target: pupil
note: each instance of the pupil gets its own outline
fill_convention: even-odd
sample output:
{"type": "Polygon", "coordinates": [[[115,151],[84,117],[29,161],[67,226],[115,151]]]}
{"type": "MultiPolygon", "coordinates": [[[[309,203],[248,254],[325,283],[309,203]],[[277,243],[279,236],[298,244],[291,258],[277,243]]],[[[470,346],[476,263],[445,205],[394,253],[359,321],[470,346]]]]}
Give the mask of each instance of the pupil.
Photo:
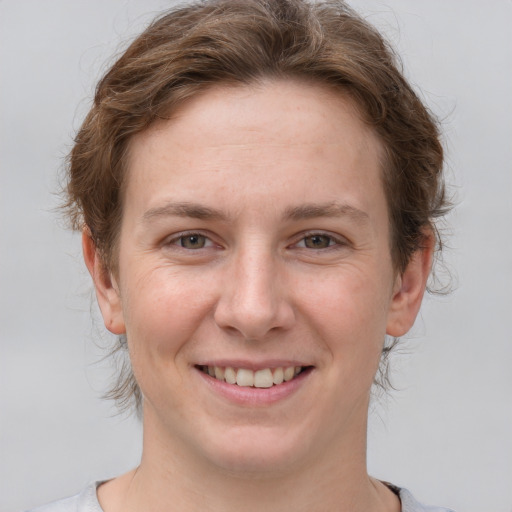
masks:
{"type": "Polygon", "coordinates": [[[306,240],[306,246],[310,248],[324,248],[329,246],[329,237],[321,235],[312,235],[314,236],[307,237],[306,240]]]}
{"type": "Polygon", "coordinates": [[[183,237],[181,243],[182,247],[191,249],[195,249],[204,247],[205,241],[205,237],[201,235],[188,235],[190,236],[183,237]]]}

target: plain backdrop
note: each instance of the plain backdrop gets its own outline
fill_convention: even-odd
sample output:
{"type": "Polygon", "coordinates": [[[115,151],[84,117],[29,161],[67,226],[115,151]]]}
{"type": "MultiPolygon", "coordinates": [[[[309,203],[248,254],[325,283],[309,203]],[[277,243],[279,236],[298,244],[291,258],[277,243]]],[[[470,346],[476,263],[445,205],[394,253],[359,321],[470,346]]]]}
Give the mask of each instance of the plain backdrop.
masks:
{"type": "MultiPolygon", "coordinates": [[[[454,292],[446,297],[427,297],[418,322],[393,363],[397,391],[373,403],[369,432],[369,469],[376,476],[409,488],[422,501],[451,507],[461,512],[512,512],[512,347],[510,328],[512,309],[512,1],[508,0],[429,0],[351,0],[351,4],[385,32],[402,56],[407,75],[443,124],[447,154],[447,176],[458,205],[449,222],[445,264],[452,270],[454,292]]],[[[113,405],[100,399],[113,368],[102,358],[105,343],[101,321],[91,320],[96,308],[81,258],[79,237],[63,228],[56,212],[58,179],[74,133],[89,105],[94,84],[112,57],[159,11],[172,3],[161,0],[0,0],[0,509],[5,512],[23,509],[74,493],[92,480],[112,477],[138,464],[141,434],[137,419],[116,416],[113,405]]]]}

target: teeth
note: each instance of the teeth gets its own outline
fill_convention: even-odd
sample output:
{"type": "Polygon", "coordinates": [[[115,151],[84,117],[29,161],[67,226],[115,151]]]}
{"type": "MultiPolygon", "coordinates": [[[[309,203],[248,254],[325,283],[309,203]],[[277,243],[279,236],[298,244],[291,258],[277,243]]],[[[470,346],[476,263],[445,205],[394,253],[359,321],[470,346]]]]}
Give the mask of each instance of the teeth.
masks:
{"type": "Polygon", "coordinates": [[[277,385],[282,383],[284,380],[284,373],[283,368],[276,368],[273,375],[273,383],[277,385]]]}
{"type": "Polygon", "coordinates": [[[224,380],[225,376],[225,373],[223,368],[219,367],[215,366],[217,367],[214,367],[214,375],[216,379],[220,380],[224,380]]]}
{"type": "Polygon", "coordinates": [[[236,382],[237,375],[234,369],[230,367],[226,367],[224,373],[224,377],[226,382],[230,384],[235,384],[236,382]]]}
{"type": "Polygon", "coordinates": [[[238,386],[249,387],[253,386],[254,384],[254,372],[250,370],[246,369],[239,369],[237,373],[236,382],[238,386]]]}
{"type": "Polygon", "coordinates": [[[255,371],[249,369],[228,367],[225,368],[216,366],[203,366],[199,368],[205,373],[218,380],[244,387],[270,388],[274,385],[278,385],[291,380],[302,372],[303,367],[299,366],[280,367],[272,369],[268,368],[255,371]]]}
{"type": "Polygon", "coordinates": [[[288,367],[284,369],[284,381],[290,381],[295,375],[295,367],[288,367]]]}
{"type": "Polygon", "coordinates": [[[269,388],[273,386],[273,377],[272,373],[270,369],[265,369],[254,372],[254,386],[258,388],[269,388]]]}

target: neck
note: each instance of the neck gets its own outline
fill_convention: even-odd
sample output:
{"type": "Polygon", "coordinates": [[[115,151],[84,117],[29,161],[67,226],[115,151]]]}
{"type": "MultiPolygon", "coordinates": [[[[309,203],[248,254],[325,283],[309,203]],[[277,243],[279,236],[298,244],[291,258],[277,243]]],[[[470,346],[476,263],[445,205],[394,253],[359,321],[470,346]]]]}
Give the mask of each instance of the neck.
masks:
{"type": "Polygon", "coordinates": [[[381,484],[368,476],[366,468],[366,415],[363,424],[352,430],[358,434],[343,438],[339,444],[318,452],[313,460],[295,462],[292,467],[275,471],[230,471],[188,451],[179,440],[167,438],[157,422],[145,416],[143,457],[139,467],[127,474],[102,486],[98,493],[102,507],[107,512],[169,511],[171,504],[173,510],[188,512],[206,510],[213,512],[233,512],[241,510],[245,512],[294,510],[298,512],[329,511],[344,512],[400,510],[398,499],[381,484]]]}

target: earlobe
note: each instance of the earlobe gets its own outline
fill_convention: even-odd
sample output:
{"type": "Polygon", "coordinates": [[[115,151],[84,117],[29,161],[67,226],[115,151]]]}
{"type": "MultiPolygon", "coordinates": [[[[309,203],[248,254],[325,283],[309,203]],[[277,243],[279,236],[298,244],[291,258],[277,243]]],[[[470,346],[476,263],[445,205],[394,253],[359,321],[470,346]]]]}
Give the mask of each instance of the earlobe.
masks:
{"type": "Polygon", "coordinates": [[[398,337],[402,336],[407,333],[413,324],[419,311],[431,268],[435,241],[434,234],[430,233],[425,235],[424,242],[421,248],[417,249],[412,256],[404,272],[396,277],[395,285],[389,312],[386,332],[389,336],[398,337]]]}
{"type": "Polygon", "coordinates": [[[125,327],[120,296],[118,287],[115,278],[106,267],[87,227],[82,230],[82,244],[84,260],[94,283],[97,299],[104,321],[106,328],[114,334],[125,334],[125,327]]]}

